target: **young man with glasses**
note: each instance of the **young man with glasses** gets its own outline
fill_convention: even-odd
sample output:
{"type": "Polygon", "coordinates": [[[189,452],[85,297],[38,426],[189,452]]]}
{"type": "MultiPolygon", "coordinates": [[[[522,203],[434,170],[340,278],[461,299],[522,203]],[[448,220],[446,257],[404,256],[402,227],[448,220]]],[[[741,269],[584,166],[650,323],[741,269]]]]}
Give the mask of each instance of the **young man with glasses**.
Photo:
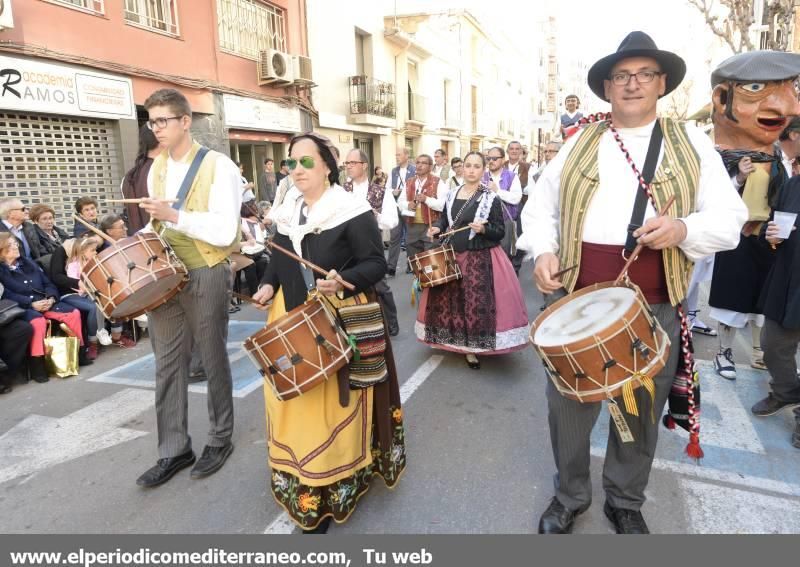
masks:
{"type": "Polygon", "coordinates": [[[24,257],[35,260],[40,257],[40,251],[38,245],[38,238],[35,225],[28,220],[28,207],[23,204],[22,201],[14,197],[8,197],[0,200],[0,232],[11,232],[21,244],[20,252],[24,257]]]}
{"type": "MultiPolygon", "coordinates": [[[[535,258],[534,279],[548,306],[572,291],[615,279],[624,266],[623,252],[641,244],[645,248],[627,274],[642,289],[650,308],[671,341],[670,355],[662,371],[650,378],[654,387],[652,396],[644,386],[633,391],[640,416],[620,412],[634,440],[623,442],[614,423],[610,423],[602,478],[606,497],[604,512],[618,533],[650,533],[641,511],[656,447],[660,420],[649,417],[661,415],[668,398],[679,402],[679,393],[671,391],[677,373],[686,384],[693,372],[687,320],[681,307],[687,291],[693,261],[715,251],[736,247],[747,210],[735,191],[709,137],[695,127],[666,118],[656,119],[657,100],[679,86],[687,70],[683,59],[672,53],[658,49],[652,39],[642,32],[633,32],[624,39],[616,52],[597,61],[587,73],[591,91],[612,104],[609,118],[589,125],[571,137],[557,157],[545,169],[522,214],[524,232],[518,245],[535,258]],[[640,180],[654,131],[652,159],[658,190],[648,191],[640,180]],[[663,217],[656,215],[674,195],[675,202],[663,217]],[[633,212],[637,196],[644,211],[641,219],[633,212]],[[579,268],[557,276],[561,268],[575,265],[579,268]],[[628,226],[641,221],[639,228],[628,226]]],[[[551,379],[546,387],[551,441],[556,468],[555,495],[539,521],[539,533],[570,533],[576,517],[588,509],[592,501],[590,434],[601,410],[601,403],[582,403],[561,395],[551,379]]],[[[692,430],[690,454],[700,455],[697,428],[692,430]]]]}
{"type": "Polygon", "coordinates": [[[452,175],[448,181],[448,188],[451,189],[459,187],[464,183],[464,178],[463,173],[464,167],[463,160],[459,157],[454,157],[451,161],[451,169],[452,175]]]}
{"type": "Polygon", "coordinates": [[[232,451],[233,415],[231,370],[227,350],[228,309],[232,284],[229,254],[239,248],[241,194],[239,173],[234,163],[224,155],[211,150],[198,160],[199,166],[186,194],[179,194],[197,154],[206,150],[191,138],[192,112],[187,99],[175,89],[162,89],[150,95],[144,105],[149,114],[148,124],[165,151],[156,158],[148,174],[149,197],[140,206],[150,214],[152,229],[161,234],[189,270],[189,282],[177,295],[147,315],[156,364],[156,409],[159,458],[157,464],[139,477],[137,484],[144,487],[154,487],[167,481],[180,470],[195,463],[196,459],[188,431],[188,390],[192,344],[196,343],[208,381],[209,436],[201,457],[190,472],[193,479],[208,476],[221,468],[232,451]],[[173,207],[166,199],[180,199],[173,207]]]}
{"type": "Polygon", "coordinates": [[[447,183],[451,172],[451,168],[448,164],[447,158],[448,156],[446,151],[442,149],[437,149],[434,153],[434,164],[432,173],[440,178],[447,183]]]}
{"type": "Polygon", "coordinates": [[[407,227],[406,245],[408,258],[436,245],[426,235],[428,228],[437,220],[444,207],[448,191],[447,186],[442,179],[432,174],[433,160],[430,155],[422,154],[416,158],[416,174],[414,178],[408,180],[405,191],[401,192],[398,198],[398,205],[401,215],[405,220],[407,227]]]}
{"type": "MultiPolygon", "coordinates": [[[[368,202],[373,211],[379,230],[393,230],[399,223],[397,207],[391,192],[379,183],[369,181],[369,166],[367,154],[359,149],[353,149],[347,155],[344,163],[349,180],[343,186],[346,191],[351,192],[368,202]]],[[[391,289],[382,278],[375,286],[375,290],[382,305],[386,316],[390,336],[396,336],[399,332],[399,325],[397,315],[397,310],[391,289]]]]}

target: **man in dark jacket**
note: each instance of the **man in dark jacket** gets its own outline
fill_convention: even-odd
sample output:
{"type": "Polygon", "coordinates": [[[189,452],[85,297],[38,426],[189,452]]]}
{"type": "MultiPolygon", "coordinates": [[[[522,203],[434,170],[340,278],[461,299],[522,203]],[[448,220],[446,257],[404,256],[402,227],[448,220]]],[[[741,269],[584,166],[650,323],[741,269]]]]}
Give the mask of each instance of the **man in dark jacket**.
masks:
{"type": "Polygon", "coordinates": [[[40,255],[38,244],[38,236],[34,225],[28,219],[28,207],[24,205],[22,201],[13,197],[9,197],[4,199],[0,199],[0,232],[11,232],[23,246],[20,250],[22,256],[31,259],[37,259],[40,255]]]}
{"type": "Polygon", "coordinates": [[[792,439],[792,444],[800,449],[800,379],[797,374],[796,354],[800,343],[800,242],[796,230],[798,219],[794,218],[794,224],[787,238],[779,237],[784,236],[774,218],[782,213],[800,214],[800,177],[793,177],[782,186],[779,192],[776,205],[763,235],[775,251],[775,261],[765,283],[761,297],[765,322],[761,339],[765,362],[772,379],[768,396],[752,406],[752,413],[758,416],[770,416],[786,407],[795,406],[794,413],[797,424],[792,439]]]}

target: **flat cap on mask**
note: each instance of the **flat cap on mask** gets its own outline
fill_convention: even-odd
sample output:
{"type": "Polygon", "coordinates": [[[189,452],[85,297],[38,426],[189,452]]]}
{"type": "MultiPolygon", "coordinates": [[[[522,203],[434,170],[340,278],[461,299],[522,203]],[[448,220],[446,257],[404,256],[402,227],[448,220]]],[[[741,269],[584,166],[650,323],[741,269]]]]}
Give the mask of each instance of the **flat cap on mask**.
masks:
{"type": "Polygon", "coordinates": [[[780,81],[794,78],[800,75],[800,54],[768,50],[762,50],[737,54],[725,60],[711,74],[711,86],[714,87],[722,83],[730,81],[735,82],[753,82],[780,81]]]}

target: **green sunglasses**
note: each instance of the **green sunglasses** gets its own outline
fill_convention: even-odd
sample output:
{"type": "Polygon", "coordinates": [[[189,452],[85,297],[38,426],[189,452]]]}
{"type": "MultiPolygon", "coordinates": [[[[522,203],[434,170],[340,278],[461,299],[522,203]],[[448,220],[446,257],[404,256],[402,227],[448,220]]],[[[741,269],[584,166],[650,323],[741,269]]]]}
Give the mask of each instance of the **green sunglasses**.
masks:
{"type": "Polygon", "coordinates": [[[286,160],[286,164],[289,171],[293,171],[297,167],[298,163],[305,169],[313,169],[315,165],[314,157],[307,156],[303,156],[298,160],[290,158],[286,160]]]}

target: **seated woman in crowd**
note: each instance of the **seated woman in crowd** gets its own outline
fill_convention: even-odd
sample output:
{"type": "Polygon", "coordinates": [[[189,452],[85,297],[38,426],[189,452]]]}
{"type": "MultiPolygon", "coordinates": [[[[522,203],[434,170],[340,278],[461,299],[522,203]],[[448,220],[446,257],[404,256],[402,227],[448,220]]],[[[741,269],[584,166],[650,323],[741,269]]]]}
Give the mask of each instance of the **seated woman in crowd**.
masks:
{"type": "Polygon", "coordinates": [[[85,263],[95,257],[102,242],[101,238],[88,232],[78,238],[69,239],[54,253],[51,265],[51,277],[61,296],[61,301],[79,310],[82,315],[84,334],[83,338],[87,346],[87,358],[92,361],[98,357],[98,328],[104,327],[104,317],[93,300],[89,297],[80,279],[80,273],[85,263]]]}
{"type": "MultiPolygon", "coordinates": [[[[20,370],[24,368],[26,359],[27,347],[33,333],[33,328],[30,323],[20,317],[0,326],[0,364],[0,395],[12,392],[12,386],[20,370]]],[[[0,283],[0,299],[3,299],[4,286],[0,283]]]]}
{"type": "Polygon", "coordinates": [[[29,212],[30,220],[34,223],[36,234],[38,238],[37,242],[31,244],[38,247],[40,258],[52,254],[70,236],[63,230],[55,225],[55,212],[53,208],[45,204],[37,204],[32,206],[29,212]]]}
{"type": "MultiPolygon", "coordinates": [[[[96,227],[98,226],[98,203],[94,198],[85,196],[77,199],[75,205],[75,209],[78,215],[86,222],[96,227]]],[[[77,220],[75,220],[73,228],[73,237],[78,237],[89,230],[82,223],[77,220]]]]}
{"type": "Polygon", "coordinates": [[[83,344],[80,313],[71,306],[59,301],[60,296],[56,287],[33,260],[20,256],[20,243],[11,233],[1,233],[0,238],[0,282],[5,287],[3,297],[14,301],[26,310],[25,318],[33,327],[33,333],[30,343],[30,352],[29,367],[31,378],[39,382],[46,382],[48,378],[44,360],[44,341],[47,325],[46,319],[64,323],[71,333],[78,337],[81,345],[79,360],[80,365],[92,364],[86,357],[86,348],[83,344]]]}

